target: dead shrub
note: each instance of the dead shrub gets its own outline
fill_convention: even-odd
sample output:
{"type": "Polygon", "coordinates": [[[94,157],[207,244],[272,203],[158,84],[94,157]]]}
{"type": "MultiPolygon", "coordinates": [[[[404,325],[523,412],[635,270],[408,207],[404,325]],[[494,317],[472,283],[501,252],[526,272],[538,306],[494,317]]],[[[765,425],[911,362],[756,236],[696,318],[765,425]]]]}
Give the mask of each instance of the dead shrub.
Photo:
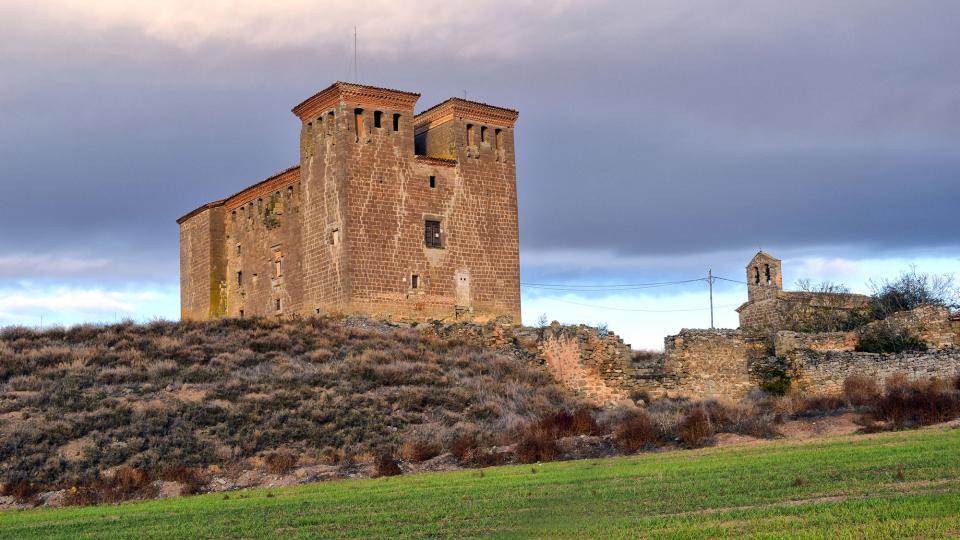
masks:
{"type": "Polygon", "coordinates": [[[834,414],[846,408],[846,401],[840,397],[823,395],[815,395],[801,398],[795,406],[794,416],[801,418],[816,418],[834,414]]]}
{"type": "Polygon", "coordinates": [[[602,430],[595,418],[593,411],[585,408],[577,408],[572,415],[571,435],[598,435],[602,434],[602,430]]]}
{"type": "Polygon", "coordinates": [[[681,443],[688,448],[696,448],[704,446],[710,443],[714,434],[714,430],[711,424],[708,416],[704,409],[700,407],[693,407],[681,421],[678,426],[678,430],[681,443]]]}
{"type": "Polygon", "coordinates": [[[851,407],[860,407],[868,405],[874,402],[881,394],[880,388],[874,379],[863,375],[851,375],[844,380],[843,387],[843,396],[851,407]]]}
{"type": "Polygon", "coordinates": [[[290,452],[285,450],[281,450],[267,455],[264,460],[268,470],[271,474],[280,475],[284,475],[293,470],[296,464],[296,457],[290,452]]]}
{"type": "Polygon", "coordinates": [[[184,466],[170,466],[160,470],[156,477],[160,480],[171,481],[181,484],[180,491],[180,495],[193,495],[203,492],[207,482],[206,475],[198,469],[184,466]]]}
{"type": "Polygon", "coordinates": [[[646,449],[650,449],[656,446],[662,435],[660,430],[649,415],[643,411],[639,411],[621,420],[613,427],[613,442],[620,450],[631,453],[646,449]]]}
{"type": "Polygon", "coordinates": [[[440,445],[422,436],[414,436],[406,439],[400,449],[400,457],[405,461],[417,463],[428,460],[440,454],[442,449],[440,445]]]}
{"type": "Polygon", "coordinates": [[[555,438],[551,432],[540,428],[535,427],[527,432],[516,445],[515,454],[517,461],[521,463],[532,463],[554,461],[560,458],[561,452],[555,438]]]}
{"type": "Polygon", "coordinates": [[[402,471],[392,452],[384,452],[377,458],[376,477],[384,477],[401,475],[402,471]]]}
{"type": "Polygon", "coordinates": [[[480,445],[477,437],[474,433],[468,432],[462,432],[455,435],[450,444],[449,450],[458,461],[462,463],[467,459],[471,451],[475,449],[480,445]]]}
{"type": "Polygon", "coordinates": [[[900,375],[889,378],[884,392],[875,402],[870,412],[873,419],[886,422],[894,429],[929,425],[947,421],[960,416],[960,397],[955,389],[939,379],[909,381],[905,376],[900,375]]]}
{"type": "Polygon", "coordinates": [[[147,471],[121,466],[108,479],[95,479],[78,482],[65,492],[64,505],[86,505],[106,503],[115,503],[129,500],[154,498],[157,494],[157,487],[153,485],[153,479],[147,471]]]}

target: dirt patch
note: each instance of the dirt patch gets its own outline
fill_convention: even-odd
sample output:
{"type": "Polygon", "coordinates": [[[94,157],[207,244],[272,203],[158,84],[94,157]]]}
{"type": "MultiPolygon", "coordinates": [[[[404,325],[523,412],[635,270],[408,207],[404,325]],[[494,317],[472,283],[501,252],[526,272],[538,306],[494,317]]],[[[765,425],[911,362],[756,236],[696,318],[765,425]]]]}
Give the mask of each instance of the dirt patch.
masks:
{"type": "Polygon", "coordinates": [[[784,422],[778,429],[789,440],[807,440],[817,438],[855,434],[861,427],[855,421],[859,415],[855,413],[847,413],[839,415],[813,419],[795,420],[784,422]]]}

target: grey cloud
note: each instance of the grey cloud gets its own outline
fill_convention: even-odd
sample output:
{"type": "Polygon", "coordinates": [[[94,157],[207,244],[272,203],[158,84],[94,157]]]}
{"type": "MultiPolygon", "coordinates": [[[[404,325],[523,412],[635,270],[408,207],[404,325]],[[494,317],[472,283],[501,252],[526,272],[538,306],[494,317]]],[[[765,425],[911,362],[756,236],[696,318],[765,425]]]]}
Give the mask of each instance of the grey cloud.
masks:
{"type": "MultiPolygon", "coordinates": [[[[649,21],[642,5],[612,3],[562,10],[503,30],[518,50],[483,58],[481,42],[497,39],[494,26],[457,23],[455,35],[445,28],[435,48],[423,46],[429,35],[397,40],[391,52],[361,58],[365,82],[423,92],[421,108],[467,89],[468,97],[519,108],[518,153],[522,246],[525,251],[604,250],[615,254],[664,256],[776,246],[860,246],[865,252],[957,248],[954,210],[960,197],[960,76],[951,57],[960,45],[954,22],[960,18],[958,3],[930,1],[779,4],[678,2],[649,21]],[[470,54],[455,48],[459,39],[470,54]]],[[[25,10],[0,25],[0,184],[10,197],[0,213],[0,254],[74,252],[126,262],[131,271],[153,276],[176,273],[177,235],[174,219],[197,205],[233,192],[297,161],[297,126],[289,107],[333,80],[350,78],[350,52],[337,39],[267,48],[214,36],[188,49],[147,36],[133,27],[67,31],[25,10]]]]}

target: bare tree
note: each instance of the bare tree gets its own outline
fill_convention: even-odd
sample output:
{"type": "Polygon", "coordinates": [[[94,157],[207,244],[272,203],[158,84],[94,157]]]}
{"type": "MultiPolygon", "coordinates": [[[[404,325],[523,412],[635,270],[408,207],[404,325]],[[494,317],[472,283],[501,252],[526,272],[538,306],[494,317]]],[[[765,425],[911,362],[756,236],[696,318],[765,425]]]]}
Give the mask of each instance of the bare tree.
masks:
{"type": "Polygon", "coordinates": [[[940,305],[953,309],[960,308],[960,292],[952,274],[938,274],[918,273],[915,266],[911,266],[911,270],[902,272],[900,276],[892,280],[883,280],[879,282],[870,281],[870,285],[874,300],[874,316],[879,319],[885,318],[894,312],[910,310],[923,305],[940,305]]]}

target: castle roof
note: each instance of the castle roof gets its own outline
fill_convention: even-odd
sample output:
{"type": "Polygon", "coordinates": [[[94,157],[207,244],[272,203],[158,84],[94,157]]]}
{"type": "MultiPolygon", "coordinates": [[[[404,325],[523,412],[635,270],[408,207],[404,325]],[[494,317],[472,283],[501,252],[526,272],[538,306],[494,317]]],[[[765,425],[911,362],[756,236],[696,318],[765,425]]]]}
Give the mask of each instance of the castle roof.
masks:
{"type": "Polygon", "coordinates": [[[176,220],[176,223],[181,224],[192,217],[207,209],[223,206],[230,208],[236,208],[265,193],[283,187],[298,180],[300,166],[296,165],[274,174],[265,179],[250,186],[226,198],[207,203],[193,210],[176,220]]]}
{"type": "Polygon", "coordinates": [[[415,130],[420,132],[436,125],[441,124],[455,117],[463,117],[483,123],[506,127],[513,127],[519,114],[517,110],[492,105],[485,103],[453,97],[433,106],[415,116],[414,120],[415,130]]]}
{"type": "Polygon", "coordinates": [[[420,95],[419,93],[410,92],[386,88],[337,81],[295,106],[291,111],[302,119],[310,118],[321,114],[335,104],[342,101],[347,103],[369,105],[395,109],[407,109],[412,110],[420,95]]]}

